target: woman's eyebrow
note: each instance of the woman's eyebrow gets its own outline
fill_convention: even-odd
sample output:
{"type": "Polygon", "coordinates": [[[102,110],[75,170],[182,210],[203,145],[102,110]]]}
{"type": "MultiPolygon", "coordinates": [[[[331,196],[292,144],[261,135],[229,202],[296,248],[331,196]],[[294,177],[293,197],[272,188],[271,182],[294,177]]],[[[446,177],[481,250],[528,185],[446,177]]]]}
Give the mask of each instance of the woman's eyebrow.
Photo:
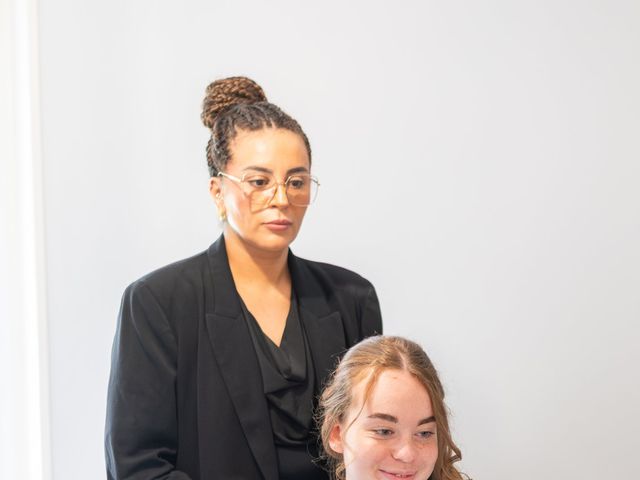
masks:
{"type": "Polygon", "coordinates": [[[305,173],[309,171],[307,167],[301,166],[299,167],[292,168],[287,171],[287,175],[290,175],[296,173],[305,173]]]}
{"type": "MultiPolygon", "coordinates": [[[[394,423],[398,423],[398,418],[392,415],[383,413],[373,413],[366,418],[373,419],[379,419],[388,421],[394,423]]],[[[435,422],[435,416],[431,416],[418,421],[418,426],[430,423],[435,422]]]]}
{"type": "Polygon", "coordinates": [[[241,171],[251,170],[259,171],[261,172],[268,173],[272,173],[274,172],[270,169],[264,167],[256,166],[247,166],[241,171]]]}
{"type": "Polygon", "coordinates": [[[419,422],[418,421],[418,426],[429,423],[435,422],[435,418],[434,416],[430,416],[430,417],[423,419],[419,422]]]}
{"type": "Polygon", "coordinates": [[[366,418],[375,419],[380,419],[388,421],[394,423],[398,423],[398,418],[392,415],[383,413],[374,413],[370,415],[366,418]]]}
{"type": "MultiPolygon", "coordinates": [[[[258,166],[246,166],[242,171],[252,170],[261,172],[266,173],[273,174],[273,170],[264,167],[258,166]]],[[[287,170],[287,176],[295,173],[308,172],[308,168],[303,166],[295,167],[287,170]]]]}

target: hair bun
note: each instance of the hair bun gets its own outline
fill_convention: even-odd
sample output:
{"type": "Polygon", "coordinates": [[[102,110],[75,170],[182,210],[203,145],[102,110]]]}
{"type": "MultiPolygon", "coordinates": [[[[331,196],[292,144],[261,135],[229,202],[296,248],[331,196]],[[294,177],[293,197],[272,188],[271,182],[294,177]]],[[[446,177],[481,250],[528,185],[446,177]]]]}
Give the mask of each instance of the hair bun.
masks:
{"type": "Polygon", "coordinates": [[[262,88],[254,81],[246,77],[237,76],[216,80],[207,86],[203,106],[201,117],[204,125],[211,129],[215,122],[217,115],[224,109],[232,105],[241,104],[248,104],[267,101],[267,99],[262,88]]]}

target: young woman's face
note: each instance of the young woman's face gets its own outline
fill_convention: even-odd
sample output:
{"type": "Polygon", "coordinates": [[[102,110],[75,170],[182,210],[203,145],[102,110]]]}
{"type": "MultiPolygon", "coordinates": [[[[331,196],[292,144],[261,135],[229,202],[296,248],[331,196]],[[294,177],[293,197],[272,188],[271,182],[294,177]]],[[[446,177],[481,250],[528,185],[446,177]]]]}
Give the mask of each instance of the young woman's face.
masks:
{"type": "MultiPolygon", "coordinates": [[[[225,235],[230,235],[260,250],[281,251],[287,248],[297,235],[306,211],[306,206],[295,206],[290,204],[284,185],[278,186],[273,197],[265,203],[261,203],[257,194],[247,195],[248,184],[240,184],[228,178],[211,178],[210,190],[219,210],[226,214],[225,235]]],[[[298,134],[284,129],[265,128],[257,131],[239,131],[230,146],[231,158],[223,173],[239,178],[255,175],[261,175],[252,185],[264,184],[264,175],[271,175],[276,182],[284,183],[291,174],[309,173],[310,163],[308,153],[303,140],[298,134]]]]}
{"type": "Polygon", "coordinates": [[[356,385],[353,392],[353,399],[345,420],[334,428],[330,436],[330,445],[333,450],[343,455],[347,480],[394,479],[427,480],[433,472],[438,454],[436,434],[436,426],[430,398],[425,388],[409,372],[398,370],[385,370],[380,375],[363,407],[364,390],[367,382],[363,381],[356,385]]]}

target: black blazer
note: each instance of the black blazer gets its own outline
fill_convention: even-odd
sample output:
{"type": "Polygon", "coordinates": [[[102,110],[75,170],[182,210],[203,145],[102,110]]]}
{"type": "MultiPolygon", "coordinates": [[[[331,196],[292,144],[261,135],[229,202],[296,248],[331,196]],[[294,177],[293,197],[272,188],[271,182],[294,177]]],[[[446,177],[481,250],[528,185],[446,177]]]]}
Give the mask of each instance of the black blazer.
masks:
{"type": "MultiPolygon", "coordinates": [[[[224,239],[220,237],[206,252],[157,270],[130,285],[124,293],[113,348],[107,407],[105,441],[108,479],[168,479],[172,480],[251,479],[278,480],[277,458],[259,366],[228,264],[224,239]]],[[[289,252],[288,265],[298,299],[301,316],[309,341],[317,379],[321,386],[343,352],[362,338],[382,332],[381,315],[375,290],[369,282],[353,272],[334,266],[301,259],[289,252]]]]}

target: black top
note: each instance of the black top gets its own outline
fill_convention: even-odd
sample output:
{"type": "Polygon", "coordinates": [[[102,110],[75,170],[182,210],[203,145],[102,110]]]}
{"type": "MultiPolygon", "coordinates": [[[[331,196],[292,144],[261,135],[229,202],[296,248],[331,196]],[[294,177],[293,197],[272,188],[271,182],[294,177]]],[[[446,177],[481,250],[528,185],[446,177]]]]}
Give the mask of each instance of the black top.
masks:
{"type": "Polygon", "coordinates": [[[263,389],[267,402],[279,466],[280,479],[310,479],[327,480],[328,474],[312,462],[318,457],[317,444],[317,435],[312,433],[314,401],[316,388],[313,364],[305,331],[301,323],[297,299],[292,290],[291,302],[281,342],[279,347],[264,333],[254,317],[241,301],[243,314],[248,325],[253,345],[255,349],[263,381],[263,389]]]}
{"type": "MultiPolygon", "coordinates": [[[[107,478],[111,480],[145,480],[161,478],[165,480],[280,480],[277,452],[273,437],[269,408],[264,392],[259,364],[230,270],[224,240],[222,236],[207,251],[152,272],[130,285],[124,292],[113,348],[105,434],[107,478]]],[[[300,316],[311,355],[316,385],[323,385],[343,351],[363,338],[381,331],[381,316],[376,293],[371,283],[354,273],[342,268],[297,257],[289,252],[288,264],[300,316]]]]}

